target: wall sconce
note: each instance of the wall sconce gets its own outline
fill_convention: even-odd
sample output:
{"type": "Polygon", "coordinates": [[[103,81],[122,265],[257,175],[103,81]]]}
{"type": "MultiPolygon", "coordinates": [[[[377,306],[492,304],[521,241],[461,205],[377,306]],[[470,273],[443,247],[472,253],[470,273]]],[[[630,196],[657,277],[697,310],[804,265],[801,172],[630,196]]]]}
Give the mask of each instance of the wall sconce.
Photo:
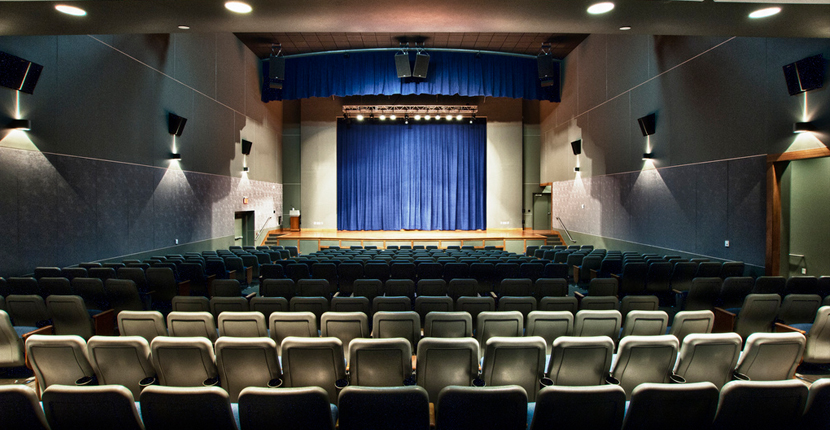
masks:
{"type": "Polygon", "coordinates": [[[28,131],[31,129],[31,121],[27,119],[15,119],[10,121],[6,127],[8,129],[28,131]]]}
{"type": "Polygon", "coordinates": [[[811,132],[816,131],[814,124],[811,122],[797,122],[793,124],[793,133],[800,133],[811,132]]]}
{"type": "Polygon", "coordinates": [[[638,123],[643,136],[648,136],[654,134],[656,129],[656,115],[653,113],[645,116],[638,119],[638,123]]]}
{"type": "Polygon", "coordinates": [[[644,160],[649,160],[654,158],[654,156],[653,152],[646,152],[648,153],[643,153],[642,158],[644,160]]]}
{"type": "Polygon", "coordinates": [[[574,167],[574,172],[580,172],[580,167],[574,167]]]}
{"type": "Polygon", "coordinates": [[[245,166],[244,168],[243,166],[243,172],[248,172],[250,171],[249,167],[245,166]]]}
{"type": "Polygon", "coordinates": [[[181,158],[182,158],[180,153],[171,153],[170,155],[170,159],[173,160],[181,160],[181,158]]]}

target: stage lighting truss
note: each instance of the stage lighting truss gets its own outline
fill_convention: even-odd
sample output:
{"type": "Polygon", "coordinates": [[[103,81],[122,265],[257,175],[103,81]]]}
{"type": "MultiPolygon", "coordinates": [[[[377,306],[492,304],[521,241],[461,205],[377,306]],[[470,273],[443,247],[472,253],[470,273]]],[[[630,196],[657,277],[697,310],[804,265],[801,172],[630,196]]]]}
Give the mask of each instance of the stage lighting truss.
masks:
{"type": "Polygon", "coordinates": [[[478,106],[474,105],[345,105],[342,109],[344,119],[364,120],[368,120],[384,122],[394,122],[400,120],[407,124],[411,121],[423,121],[460,122],[466,120],[474,120],[478,111],[478,106]]]}

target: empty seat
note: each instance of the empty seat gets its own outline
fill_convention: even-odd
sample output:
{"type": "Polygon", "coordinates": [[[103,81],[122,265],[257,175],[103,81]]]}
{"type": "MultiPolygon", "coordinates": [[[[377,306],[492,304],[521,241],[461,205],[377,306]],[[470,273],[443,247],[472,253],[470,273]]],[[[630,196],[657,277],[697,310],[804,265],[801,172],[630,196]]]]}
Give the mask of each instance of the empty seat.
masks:
{"type": "Polygon", "coordinates": [[[207,312],[170,312],[167,317],[167,324],[169,335],[177,337],[203,337],[213,342],[217,339],[218,335],[214,318],[212,314],[207,312]]]}
{"type": "Polygon", "coordinates": [[[210,312],[210,301],[207,297],[201,296],[175,296],[171,301],[172,311],[181,312],[210,312]]]}
{"type": "Polygon", "coordinates": [[[278,279],[267,279],[263,280],[260,286],[260,295],[267,297],[283,297],[289,300],[296,295],[296,285],[293,280],[285,278],[278,279]]]}
{"type": "Polygon", "coordinates": [[[543,297],[539,303],[537,309],[543,311],[567,311],[575,314],[578,310],[578,302],[576,297],[543,297]]]}
{"type": "Polygon", "coordinates": [[[409,297],[405,296],[383,296],[381,297],[376,297],[373,301],[371,311],[373,314],[377,312],[404,311],[412,311],[412,303],[409,297]]]}
{"type": "Polygon", "coordinates": [[[455,278],[450,280],[447,289],[447,294],[455,300],[461,297],[473,297],[477,296],[478,290],[478,283],[475,279],[469,278],[455,278]]]}
{"type": "Polygon", "coordinates": [[[51,317],[54,328],[55,334],[62,335],[78,335],[85,339],[89,339],[95,332],[92,321],[81,297],[77,296],[62,296],[54,295],[46,298],[47,309],[51,317]]]}
{"type": "Polygon", "coordinates": [[[621,325],[621,315],[619,311],[611,310],[602,310],[598,311],[590,310],[581,310],[576,315],[574,325],[574,336],[607,336],[614,340],[618,339],[621,325]]]}
{"type": "Polygon", "coordinates": [[[425,338],[419,343],[417,349],[417,384],[427,390],[431,402],[436,402],[441,389],[451,385],[469,386],[478,375],[479,363],[479,344],[473,339],[468,337],[455,339],[425,338]]]}
{"type": "Polygon", "coordinates": [[[830,363],[830,306],[824,306],[818,309],[814,322],[806,333],[806,343],[803,360],[808,363],[819,363],[823,364],[830,363]]]}
{"type": "Polygon", "coordinates": [[[87,309],[104,310],[109,308],[109,304],[107,298],[103,280],[96,278],[74,278],[72,281],[72,288],[74,293],[83,298],[84,303],[87,309]]]}
{"type": "Polygon", "coordinates": [[[539,391],[529,430],[586,428],[595,429],[619,429],[622,425],[626,404],[625,393],[623,389],[615,385],[600,386],[571,387],[563,386],[556,386],[546,387],[539,391]]]}
{"type": "Polygon", "coordinates": [[[517,311],[505,311],[501,312],[482,312],[478,315],[476,323],[476,338],[479,343],[482,354],[485,349],[487,340],[493,337],[521,337],[523,334],[523,317],[521,313],[517,311]]]}
{"type": "Polygon", "coordinates": [[[41,295],[40,288],[36,279],[32,277],[9,277],[6,281],[9,292],[9,295],[41,295]]]}
{"type": "Polygon", "coordinates": [[[662,335],[666,333],[668,318],[668,314],[663,311],[646,311],[636,310],[628,313],[625,318],[622,329],[621,338],[626,336],[635,335],[641,336],[654,335],[662,335]]]}
{"type": "Polygon", "coordinates": [[[440,392],[435,407],[436,429],[473,430],[489,429],[512,430],[525,430],[527,423],[527,395],[523,388],[516,386],[494,387],[474,387],[448,386],[440,392]]]}
{"type": "Polygon", "coordinates": [[[291,312],[310,312],[314,314],[318,322],[319,323],[323,313],[327,312],[329,309],[329,303],[324,297],[293,297],[289,302],[289,307],[291,312]]]}
{"type": "Polygon", "coordinates": [[[23,385],[2,385],[0,388],[0,422],[2,422],[4,430],[49,430],[50,428],[45,417],[43,410],[38,400],[38,396],[33,389],[23,385]]]}
{"type": "Polygon", "coordinates": [[[415,302],[415,310],[419,315],[422,321],[423,322],[427,314],[432,311],[447,312],[453,311],[453,299],[447,296],[417,296],[415,302]]]}
{"type": "Polygon", "coordinates": [[[793,294],[818,294],[818,279],[814,276],[792,276],[787,279],[784,291],[784,295],[793,294]]]}
{"type": "Polygon", "coordinates": [[[563,278],[540,278],[535,281],[533,293],[537,300],[541,300],[545,297],[565,297],[568,293],[568,289],[567,280],[563,278]]]}
{"type": "Polygon", "coordinates": [[[811,324],[815,319],[822,300],[818,294],[787,294],[781,304],[778,314],[777,319],[787,325],[791,325],[811,324]]]}
{"type": "Polygon", "coordinates": [[[411,279],[389,279],[384,285],[384,291],[386,296],[407,296],[413,302],[415,298],[415,282],[411,279]]]}
{"type": "Polygon", "coordinates": [[[733,429],[740,428],[764,430],[775,430],[785,428],[798,428],[798,424],[803,412],[808,395],[808,388],[803,382],[796,380],[786,381],[731,381],[722,388],[719,399],[718,408],[713,427],[715,429],[733,429]]]}
{"type": "Polygon", "coordinates": [[[52,295],[72,295],[73,293],[69,279],[62,277],[43,277],[38,280],[39,287],[44,298],[52,295]]]}
{"type": "Polygon", "coordinates": [[[215,358],[221,386],[228,392],[231,402],[236,403],[240,393],[244,388],[253,386],[266,387],[281,386],[281,370],[277,358],[276,344],[272,339],[265,337],[252,338],[222,337],[215,342],[215,358]]]}
{"type": "Polygon", "coordinates": [[[754,294],[778,294],[783,297],[787,281],[787,278],[780,276],[760,276],[755,280],[755,284],[751,292],[754,294]]]}
{"type": "Polygon", "coordinates": [[[531,311],[526,318],[526,327],[525,334],[528,336],[540,336],[545,339],[546,345],[546,354],[550,356],[553,343],[558,337],[573,335],[574,317],[572,313],[565,311],[531,311]]]}
{"type": "Polygon", "coordinates": [[[249,302],[249,307],[252,312],[258,312],[264,315],[266,322],[270,315],[275,312],[289,312],[289,303],[284,297],[252,297],[249,302]]]}
{"type": "Polygon", "coordinates": [[[361,338],[365,338],[370,335],[367,315],[361,312],[327,312],[322,315],[320,329],[322,337],[335,337],[341,340],[344,350],[346,359],[349,363],[349,345],[353,339],[361,338]]]}
{"type": "Polygon", "coordinates": [[[24,348],[24,343],[22,339],[15,330],[8,315],[5,311],[0,310],[0,368],[13,367],[18,367],[23,366],[25,361],[24,348]]]}
{"type": "Polygon", "coordinates": [[[167,336],[168,334],[165,323],[164,317],[159,311],[123,311],[117,315],[117,321],[120,335],[125,336],[139,336],[144,337],[149,343],[157,336],[167,336]]]}
{"type": "Polygon", "coordinates": [[[734,330],[745,339],[750,335],[757,332],[772,332],[774,323],[781,303],[781,298],[776,294],[750,294],[746,298],[736,318],[735,323],[734,330]]]}
{"type": "Polygon", "coordinates": [[[623,338],[620,342],[617,356],[611,373],[612,377],[618,380],[620,385],[626,392],[629,399],[634,388],[639,384],[648,382],[657,383],[664,383],[668,382],[676,361],[678,348],[678,339],[668,334],[659,336],[630,336],[623,338]]]}
{"type": "Polygon", "coordinates": [[[377,312],[373,315],[372,334],[372,338],[404,338],[409,342],[412,350],[415,350],[418,341],[420,337],[421,329],[420,319],[417,313],[412,311],[394,312],[382,312],[377,312]]]}
{"type": "Polygon", "coordinates": [[[623,426],[623,430],[646,430],[681,429],[696,430],[710,427],[717,411],[719,394],[718,388],[708,382],[681,384],[666,384],[644,383],[634,388],[630,397],[631,401],[626,414],[623,426]]]}
{"type": "Polygon", "coordinates": [[[459,337],[468,337],[472,336],[473,329],[472,318],[468,312],[431,312],[426,315],[424,326],[424,337],[443,337],[448,338],[459,337]]]}
{"type": "Polygon", "coordinates": [[[702,334],[697,333],[689,335],[682,341],[677,362],[674,373],[682,377],[689,383],[700,382],[711,382],[719,389],[727,382],[732,379],[732,373],[736,366],[741,351],[742,339],[735,333],[710,333],[702,334]]]}
{"type": "Polygon", "coordinates": [[[685,292],[691,290],[692,281],[697,271],[698,262],[680,261],[675,263],[674,264],[670,280],[670,285],[671,289],[680,292],[685,292]]]}
{"type": "Polygon", "coordinates": [[[127,279],[107,279],[105,282],[105,288],[106,298],[110,306],[114,311],[116,315],[124,310],[139,311],[144,310],[145,306],[134,281],[127,279]]]}
{"type": "Polygon", "coordinates": [[[141,408],[141,415],[147,429],[161,429],[165,430],[194,429],[237,430],[237,426],[233,414],[228,393],[219,387],[170,387],[152,386],[142,391],[140,398],[141,408]]]}
{"type": "Polygon", "coordinates": [[[81,387],[62,385],[52,385],[43,392],[43,409],[48,420],[53,429],[72,429],[107,430],[116,428],[126,430],[144,430],[144,426],[137,410],[134,395],[123,386],[115,385],[89,386],[81,387]]]}
{"type": "Polygon", "coordinates": [[[341,341],[336,338],[311,338],[289,337],[284,339],[281,346],[282,354],[283,378],[285,387],[300,387],[315,386],[323,388],[327,393],[330,399],[336,401],[338,394],[335,382],[346,379],[345,362],[341,341]]]}
{"type": "Polygon", "coordinates": [[[247,387],[239,395],[239,412],[240,426],[242,430],[268,428],[278,423],[281,430],[302,430],[309,429],[334,430],[334,420],[331,413],[330,401],[327,392],[319,387],[283,388],[278,390],[258,387],[247,387]]]}
{"type": "Polygon", "coordinates": [[[5,302],[6,310],[15,326],[19,326],[34,327],[48,325],[50,317],[44,299],[38,295],[10,295],[5,298],[5,302]]]}
{"type": "Polygon", "coordinates": [[[256,312],[224,312],[218,315],[217,326],[220,336],[245,337],[268,337],[265,317],[262,313],[256,312]]]}
{"type": "Polygon", "coordinates": [[[749,277],[728,277],[723,280],[720,293],[720,306],[726,309],[739,308],[741,307],[746,296],[751,293],[755,282],[753,278],[749,277]]]}
{"type": "Polygon", "coordinates": [[[803,355],[806,341],[805,336],[800,333],[754,333],[748,337],[736,368],[736,372],[746,376],[752,381],[768,381],[789,379],[793,377],[803,355]]]}
{"type": "Polygon", "coordinates": [[[310,312],[273,312],[269,318],[270,336],[276,343],[278,351],[281,356],[281,344],[284,339],[291,336],[296,337],[319,337],[317,320],[314,314],[310,312]]]}
{"type": "Polygon", "coordinates": [[[545,372],[545,355],[546,349],[544,339],[538,336],[530,337],[491,337],[486,342],[482,367],[482,378],[487,386],[518,385],[525,389],[529,401],[534,403],[540,382],[545,372]]]}
{"type": "Polygon", "coordinates": [[[184,387],[200,387],[204,385],[216,385],[218,374],[215,363],[214,349],[212,343],[204,337],[168,337],[158,336],[150,343],[152,363],[157,372],[158,378],[161,385],[184,387]]]}
{"type": "Polygon", "coordinates": [[[95,374],[88,360],[86,344],[81,337],[73,335],[32,335],[27,340],[25,344],[27,358],[32,367],[38,382],[37,386],[41,393],[52,384],[71,385],[90,383],[94,378],[95,374]]]}
{"type": "Polygon", "coordinates": [[[482,312],[489,312],[496,311],[496,305],[495,300],[492,296],[477,297],[461,297],[456,301],[455,310],[458,311],[464,311],[469,313],[475,322],[478,316],[482,312]]]}
{"type": "Polygon", "coordinates": [[[579,308],[581,310],[618,310],[620,305],[620,304],[616,296],[587,296],[580,301],[579,308]]]}
{"type": "Polygon", "coordinates": [[[45,277],[62,277],[61,269],[57,267],[37,267],[34,269],[33,276],[38,281],[45,277]]]}
{"type": "Polygon", "coordinates": [[[713,311],[720,292],[722,281],[719,277],[697,277],[692,280],[691,288],[684,300],[683,310],[708,310],[713,311]]]}
{"type": "Polygon", "coordinates": [[[533,282],[530,278],[506,278],[501,281],[496,291],[502,296],[529,296],[532,294],[533,282]]]}
{"type": "Polygon", "coordinates": [[[296,284],[297,290],[297,295],[307,297],[325,297],[327,298],[331,296],[331,287],[329,283],[326,279],[299,279],[296,284]]]}
{"type": "Polygon", "coordinates": [[[630,294],[641,294],[645,289],[646,278],[648,267],[646,263],[636,262],[629,262],[623,264],[623,270],[620,277],[620,282],[618,290],[620,298],[630,294]]]}
{"type": "Polygon", "coordinates": [[[417,292],[418,296],[442,296],[447,295],[447,284],[445,280],[441,279],[419,279],[417,286],[417,292]]]}
{"type": "Polygon", "coordinates": [[[604,384],[610,368],[614,346],[613,340],[606,336],[595,336],[581,337],[563,336],[556,339],[553,343],[550,360],[548,365],[547,374],[554,384],[560,386],[575,386],[598,385],[604,384]]]}
{"type": "Polygon", "coordinates": [[[708,310],[701,310],[699,311],[682,311],[675,314],[672,326],[669,329],[669,334],[676,336],[681,344],[687,335],[693,333],[711,333],[713,328],[715,316],[713,312],[708,310]]]}
{"type": "Polygon", "coordinates": [[[409,341],[399,338],[389,339],[354,339],[350,345],[349,361],[351,385],[362,386],[399,386],[412,377],[412,365],[411,361],[412,351],[409,341]]]}
{"type": "Polygon", "coordinates": [[[369,300],[367,297],[342,297],[338,296],[331,299],[329,310],[332,312],[361,312],[367,315],[371,315],[371,308],[369,300]]]}
{"type": "Polygon", "coordinates": [[[800,424],[801,428],[812,429],[820,429],[826,427],[828,422],[830,422],[830,379],[826,378],[822,378],[812,383],[810,387],[803,417],[800,424]]]}
{"type": "Polygon", "coordinates": [[[107,385],[121,385],[128,389],[133,398],[138,398],[143,385],[149,385],[145,378],[155,378],[156,372],[151,362],[151,352],[149,344],[145,338],[138,336],[94,336],[87,342],[88,359],[100,384],[107,385]]]}
{"type": "Polygon", "coordinates": [[[385,430],[423,430],[430,428],[430,411],[428,395],[424,388],[418,386],[396,387],[365,387],[351,386],[343,389],[339,398],[339,429],[346,430],[362,430],[366,429],[385,430]]]}

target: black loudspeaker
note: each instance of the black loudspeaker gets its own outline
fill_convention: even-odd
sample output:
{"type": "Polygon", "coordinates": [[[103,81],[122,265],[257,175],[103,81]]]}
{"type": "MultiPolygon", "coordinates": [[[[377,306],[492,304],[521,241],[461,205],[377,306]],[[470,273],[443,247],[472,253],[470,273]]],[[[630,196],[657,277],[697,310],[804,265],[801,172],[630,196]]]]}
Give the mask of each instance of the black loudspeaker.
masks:
{"type": "Polygon", "coordinates": [[[553,68],[554,64],[552,56],[548,54],[537,56],[538,79],[542,80],[549,79],[553,77],[553,68]]]}
{"type": "Polygon", "coordinates": [[[418,53],[416,56],[416,58],[412,74],[412,76],[425,79],[427,76],[429,62],[430,58],[428,54],[418,53]]]}
{"type": "Polygon", "coordinates": [[[655,133],[656,121],[656,115],[653,113],[643,117],[638,118],[638,122],[641,132],[643,136],[647,136],[651,135],[655,133]]]}
{"type": "Polygon", "coordinates": [[[410,69],[409,55],[405,53],[395,54],[395,64],[398,78],[407,78],[412,77],[411,67],[410,69]]]}
{"type": "Polygon", "coordinates": [[[574,155],[578,155],[581,154],[581,138],[580,140],[572,141],[571,144],[574,155]]]}
{"type": "Polygon", "coordinates": [[[42,72],[43,66],[4,52],[0,52],[0,85],[29,94],[32,94],[42,72]]]}
{"type": "Polygon", "coordinates": [[[186,123],[187,119],[172,113],[168,113],[168,130],[171,135],[181,136],[186,123]]]}
{"type": "Polygon", "coordinates": [[[809,57],[783,66],[783,70],[789,94],[794,95],[804,92],[820,88],[823,86],[823,82],[825,69],[825,64],[822,53],[818,55],[809,57]]]}
{"type": "Polygon", "coordinates": [[[241,142],[242,148],[242,154],[246,155],[250,155],[252,144],[252,142],[243,139],[241,142]]]}
{"type": "Polygon", "coordinates": [[[285,58],[271,55],[269,58],[269,77],[271,81],[278,80],[285,80],[285,58]]]}

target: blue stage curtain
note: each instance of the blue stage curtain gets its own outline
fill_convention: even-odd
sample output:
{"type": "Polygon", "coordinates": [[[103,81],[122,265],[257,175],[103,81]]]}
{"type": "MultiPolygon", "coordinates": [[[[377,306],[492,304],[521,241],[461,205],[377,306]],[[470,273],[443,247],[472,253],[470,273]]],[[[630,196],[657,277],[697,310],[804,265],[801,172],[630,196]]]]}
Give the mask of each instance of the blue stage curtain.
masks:
{"type": "Polygon", "coordinates": [[[486,228],[486,123],[420,123],[407,126],[399,123],[368,123],[353,122],[349,125],[343,120],[339,120],[337,132],[337,208],[339,230],[473,230],[486,228]]]}
{"type": "MultiPolygon", "coordinates": [[[[393,52],[382,52],[355,52],[348,55],[338,54],[320,55],[286,59],[285,79],[282,90],[270,88],[268,82],[263,82],[262,99],[265,103],[272,100],[290,100],[315,97],[366,95],[409,95],[418,94],[503,97],[560,102],[558,67],[556,62],[554,85],[542,88],[539,81],[536,59],[501,55],[448,52],[431,52],[427,79],[408,81],[397,77],[393,52]]],[[[262,62],[264,76],[268,76],[268,60],[262,62]]],[[[414,61],[414,53],[410,52],[410,59],[414,61]]]]}

